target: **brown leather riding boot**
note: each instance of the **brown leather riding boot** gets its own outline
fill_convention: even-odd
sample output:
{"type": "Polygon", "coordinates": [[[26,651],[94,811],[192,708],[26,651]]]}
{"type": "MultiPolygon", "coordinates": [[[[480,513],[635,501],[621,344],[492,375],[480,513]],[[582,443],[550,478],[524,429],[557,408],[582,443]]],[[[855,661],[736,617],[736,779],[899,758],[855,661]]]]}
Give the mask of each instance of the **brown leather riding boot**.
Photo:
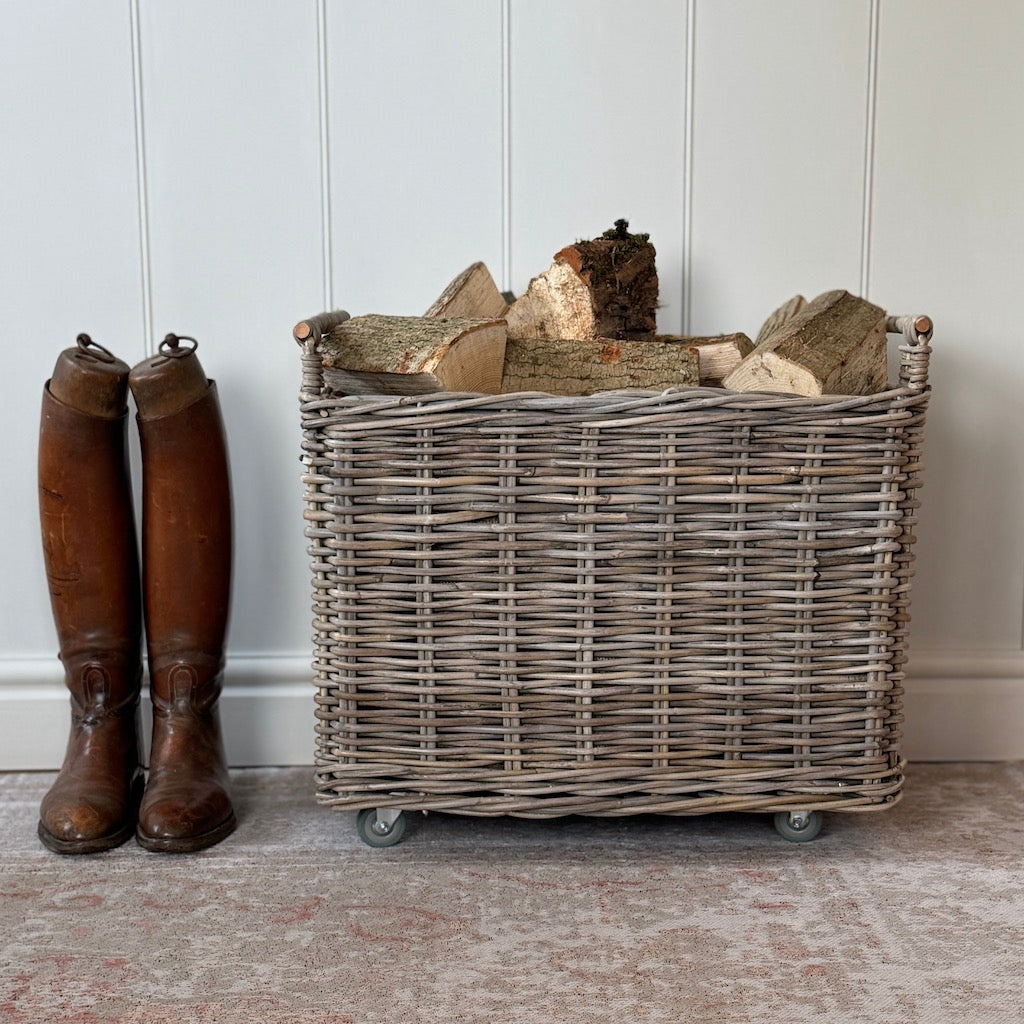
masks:
{"type": "Polygon", "coordinates": [[[38,833],[45,847],[62,854],[93,853],[119,846],[133,834],[142,787],[137,722],[141,677],[140,644],[141,621],[137,553],[126,440],[128,366],[81,334],[76,348],[62,352],[43,394],[38,459],[39,500],[45,565],[66,684],[71,693],[72,721],[64,762],[57,779],[42,801],[38,833]]]}
{"type": "Polygon", "coordinates": [[[137,406],[143,466],[143,584],[153,722],[149,776],[138,819],[137,840],[146,850],[189,853],[216,844],[236,828],[217,707],[221,688],[230,593],[232,546],[231,499],[226,441],[214,382],[208,381],[192,347],[180,347],[178,338],[169,334],[156,356],[132,368],[129,381],[137,406]]]}

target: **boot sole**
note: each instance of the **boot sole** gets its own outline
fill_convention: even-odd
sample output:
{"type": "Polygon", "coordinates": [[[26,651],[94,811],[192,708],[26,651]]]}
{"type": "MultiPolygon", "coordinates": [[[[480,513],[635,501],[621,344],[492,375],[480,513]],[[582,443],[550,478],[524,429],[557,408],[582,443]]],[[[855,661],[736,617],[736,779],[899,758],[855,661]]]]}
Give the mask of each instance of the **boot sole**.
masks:
{"type": "Polygon", "coordinates": [[[138,845],[151,852],[164,853],[190,853],[202,850],[218,843],[235,831],[238,822],[233,812],[229,818],[212,830],[196,836],[178,837],[156,837],[148,835],[140,827],[136,831],[136,838],[138,845]]]}
{"type": "Polygon", "coordinates": [[[38,824],[37,833],[43,845],[52,852],[63,855],[79,855],[103,852],[121,846],[130,839],[135,829],[135,821],[131,820],[116,832],[109,835],[88,840],[63,840],[53,835],[40,820],[38,824]]]}
{"type": "Polygon", "coordinates": [[[119,847],[128,841],[136,830],[138,809],[141,803],[144,787],[144,777],[140,773],[132,780],[130,803],[130,815],[116,831],[107,835],[86,840],[63,840],[49,831],[41,819],[38,823],[37,834],[43,845],[52,852],[63,855],[83,855],[103,852],[119,847]]]}

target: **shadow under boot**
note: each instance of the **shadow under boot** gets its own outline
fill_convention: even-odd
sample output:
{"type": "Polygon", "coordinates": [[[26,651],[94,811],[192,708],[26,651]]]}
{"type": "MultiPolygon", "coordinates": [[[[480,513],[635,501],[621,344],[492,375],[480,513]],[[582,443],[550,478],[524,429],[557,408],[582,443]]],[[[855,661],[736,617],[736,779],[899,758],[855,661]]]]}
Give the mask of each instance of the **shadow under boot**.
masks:
{"type": "Polygon", "coordinates": [[[219,842],[236,828],[217,705],[221,691],[230,594],[232,555],[231,499],[227,448],[215,384],[206,377],[192,347],[180,347],[178,337],[168,335],[158,355],[132,368],[129,381],[137,405],[143,467],[142,532],[144,605],[153,714],[153,731],[148,780],[139,813],[137,840],[145,849],[158,852],[194,852],[219,842]]]}
{"type": "Polygon", "coordinates": [[[81,334],[76,349],[63,350],[43,394],[38,456],[39,505],[45,567],[66,684],[71,694],[72,720],[63,766],[41,804],[38,834],[45,847],[62,854],[95,853],[118,846],[133,835],[143,783],[139,754],[138,709],[141,680],[140,634],[141,626],[138,561],[126,438],[128,366],[81,334]]]}

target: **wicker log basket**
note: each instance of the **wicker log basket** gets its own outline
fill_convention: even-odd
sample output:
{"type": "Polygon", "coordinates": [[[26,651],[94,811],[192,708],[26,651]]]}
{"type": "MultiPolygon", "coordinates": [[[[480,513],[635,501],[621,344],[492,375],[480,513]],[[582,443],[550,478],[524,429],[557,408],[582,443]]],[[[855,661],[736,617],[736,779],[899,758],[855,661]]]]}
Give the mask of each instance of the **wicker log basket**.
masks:
{"type": "Polygon", "coordinates": [[[527,817],[772,811],[787,839],[813,838],[824,811],[876,811],[900,799],[904,768],[900,747],[913,542],[928,387],[931,324],[926,317],[889,317],[888,331],[903,335],[898,384],[870,396],[808,398],[696,388],[561,397],[532,393],[498,395],[336,396],[325,391],[317,344],[332,316],[306,320],[301,397],[307,531],[311,546],[315,643],[317,799],[336,809],[359,810],[360,834],[375,846],[401,838],[404,809],[527,817]]]}

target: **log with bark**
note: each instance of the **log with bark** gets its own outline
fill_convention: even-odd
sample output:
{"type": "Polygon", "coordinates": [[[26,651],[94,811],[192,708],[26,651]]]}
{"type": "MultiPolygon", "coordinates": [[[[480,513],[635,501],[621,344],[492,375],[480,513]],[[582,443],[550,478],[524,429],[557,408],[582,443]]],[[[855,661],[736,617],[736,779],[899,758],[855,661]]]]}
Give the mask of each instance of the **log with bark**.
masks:
{"type": "Polygon", "coordinates": [[[669,342],[604,339],[509,339],[506,346],[502,393],[537,391],[558,395],[584,395],[619,389],[662,389],[679,386],[693,386],[699,384],[699,363],[697,349],[691,345],[669,342]]]}
{"type": "Polygon", "coordinates": [[[721,386],[723,380],[754,348],[748,336],[742,333],[708,337],[699,337],[668,335],[656,335],[655,342],[675,343],[695,348],[699,359],[699,383],[703,386],[721,386]]]}
{"type": "Polygon", "coordinates": [[[510,338],[545,338],[558,340],[608,338],[623,340],[653,338],[655,332],[658,285],[654,248],[646,234],[630,234],[626,220],[619,220],[613,229],[590,241],[581,241],[565,247],[556,254],[550,267],[531,281],[526,292],[513,303],[507,315],[510,338]]]}
{"type": "Polygon", "coordinates": [[[813,396],[825,394],[871,394],[887,387],[886,313],[880,307],[842,290],[826,292],[789,315],[781,315],[768,331],[762,331],[760,343],[724,380],[724,388],[741,391],[762,391],[813,396]]]}
{"type": "Polygon", "coordinates": [[[352,318],[335,326],[321,337],[316,347],[323,367],[325,386],[335,394],[418,394],[441,390],[495,394],[500,392],[506,345],[506,326],[503,319],[456,317],[399,317],[374,314],[352,318]]]}
{"type": "Polygon", "coordinates": [[[806,306],[806,299],[801,295],[796,295],[778,308],[766,319],[755,339],[755,345],[760,345],[767,340],[806,306]]]}
{"type": "Polygon", "coordinates": [[[475,262],[452,280],[424,315],[428,317],[468,317],[498,319],[505,317],[509,307],[504,296],[497,287],[486,265],[482,262],[475,262]]]}

